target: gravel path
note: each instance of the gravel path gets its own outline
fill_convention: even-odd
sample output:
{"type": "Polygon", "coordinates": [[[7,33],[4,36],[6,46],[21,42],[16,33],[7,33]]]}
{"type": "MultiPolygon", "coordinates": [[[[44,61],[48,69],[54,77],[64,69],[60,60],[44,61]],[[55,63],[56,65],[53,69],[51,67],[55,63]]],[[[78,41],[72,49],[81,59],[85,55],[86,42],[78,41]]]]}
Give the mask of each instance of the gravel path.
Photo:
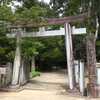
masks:
{"type": "MultiPolygon", "coordinates": [[[[59,72],[55,72],[41,73],[41,75],[37,77],[32,79],[28,84],[23,87],[26,88],[22,91],[18,92],[12,92],[8,93],[4,92],[0,92],[0,100],[96,100],[98,99],[94,99],[84,98],[71,96],[67,94],[66,95],[66,91],[64,87],[66,87],[66,85],[68,81],[66,76],[66,72],[65,71],[61,71],[59,72]]],[[[98,100],[100,100],[99,98],[98,100]]]]}

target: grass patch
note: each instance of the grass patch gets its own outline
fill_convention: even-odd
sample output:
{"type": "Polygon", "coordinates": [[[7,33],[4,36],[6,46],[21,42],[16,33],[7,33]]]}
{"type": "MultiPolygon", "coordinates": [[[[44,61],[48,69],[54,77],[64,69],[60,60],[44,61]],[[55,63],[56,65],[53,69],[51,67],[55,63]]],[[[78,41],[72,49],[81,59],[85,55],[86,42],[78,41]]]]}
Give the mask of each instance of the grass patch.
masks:
{"type": "Polygon", "coordinates": [[[36,71],[33,69],[32,72],[32,77],[40,76],[40,72],[36,71]]]}

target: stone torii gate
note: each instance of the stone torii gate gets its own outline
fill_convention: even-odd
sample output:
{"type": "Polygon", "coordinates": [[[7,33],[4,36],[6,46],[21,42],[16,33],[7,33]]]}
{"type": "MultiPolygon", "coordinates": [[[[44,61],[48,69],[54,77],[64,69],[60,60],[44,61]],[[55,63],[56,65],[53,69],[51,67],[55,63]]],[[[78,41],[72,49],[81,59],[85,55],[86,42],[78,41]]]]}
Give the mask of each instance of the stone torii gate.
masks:
{"type": "MultiPolygon", "coordinates": [[[[40,28],[40,31],[38,32],[33,32],[29,33],[25,32],[27,33],[21,31],[20,29],[19,32],[21,32],[20,36],[17,36],[17,43],[16,54],[14,64],[18,66],[19,65],[20,67],[20,61],[19,63],[20,59],[20,53],[19,55],[20,51],[19,52],[20,48],[18,44],[18,42],[20,42],[19,40],[21,39],[19,38],[30,37],[46,37],[59,36],[64,35],[65,37],[65,46],[66,50],[67,64],[68,69],[69,85],[70,89],[73,89],[74,88],[74,84],[73,79],[74,81],[73,77],[74,73],[73,75],[73,66],[74,68],[73,62],[74,58],[73,60],[73,55],[72,40],[71,35],[74,34],[72,35],[77,35],[86,34],[86,28],[79,28],[71,27],[69,23],[68,25],[66,22],[65,26],[65,30],[64,28],[62,28],[59,30],[57,30],[45,31],[44,28],[40,28]]],[[[18,77],[18,72],[14,73],[13,72],[14,76],[13,81],[12,79],[12,84],[17,84],[18,80],[17,82],[18,78],[15,78],[16,77],[18,77]]],[[[10,34],[7,34],[7,37],[11,38],[15,38],[16,36],[16,34],[14,33],[10,34]]],[[[14,67],[17,68],[19,67],[14,67]]]]}
{"type": "MultiPolygon", "coordinates": [[[[18,28],[20,30],[17,31],[16,39],[17,37],[17,46],[15,56],[14,65],[13,72],[12,81],[12,85],[14,86],[18,85],[19,80],[20,66],[21,68],[20,63],[20,58],[21,60],[20,53],[20,45],[18,45],[20,41],[20,38],[23,37],[35,37],[50,36],[65,35],[65,45],[66,49],[67,63],[68,73],[69,83],[69,87],[71,90],[74,89],[75,85],[74,73],[73,71],[74,67],[74,63],[73,52],[72,39],[71,35],[74,34],[86,33],[86,31],[83,27],[83,30],[82,28],[80,33],[80,30],[81,29],[76,29],[75,31],[75,29],[71,27],[69,23],[80,21],[84,21],[87,16],[87,14],[83,14],[78,16],[73,16],[62,18],[47,19],[46,22],[47,20],[47,24],[42,25],[38,25],[39,27],[51,25],[57,25],[64,24],[64,29],[60,30],[53,31],[49,32],[51,31],[43,31],[43,30],[39,32],[35,32],[34,34],[34,32],[29,34],[30,33],[23,33],[20,29],[21,28],[26,27],[31,27],[33,26],[34,28],[34,25],[31,24],[31,25],[18,25],[18,27],[17,26],[14,26],[14,28],[18,28]],[[16,70],[16,74],[15,72],[16,70]],[[19,27],[20,26],[20,28],[19,27]]],[[[92,84],[91,88],[92,92],[94,89],[94,93],[96,91],[94,87],[95,87],[95,84],[90,83],[92,84]]],[[[15,34],[8,34],[7,36],[11,38],[15,37],[15,34]]],[[[90,78],[90,82],[93,82],[92,79],[93,78],[90,78]]],[[[91,69],[91,73],[93,73],[93,75],[97,73],[95,73],[94,74],[92,70],[91,69]]],[[[89,56],[89,53],[88,55],[91,59],[91,54],[89,56]]],[[[92,53],[94,56],[95,54],[95,52],[92,53]]],[[[94,66],[94,70],[95,68],[97,66],[94,66]]],[[[93,48],[91,47],[91,49],[95,49],[93,48]]],[[[92,62],[93,64],[93,60],[92,58],[92,62]]],[[[92,93],[91,91],[91,95],[93,95],[92,93]]],[[[90,60],[89,63],[91,62],[90,60]]],[[[90,67],[93,65],[89,66],[90,67]]],[[[94,59],[95,61],[95,58],[94,59]]]]}

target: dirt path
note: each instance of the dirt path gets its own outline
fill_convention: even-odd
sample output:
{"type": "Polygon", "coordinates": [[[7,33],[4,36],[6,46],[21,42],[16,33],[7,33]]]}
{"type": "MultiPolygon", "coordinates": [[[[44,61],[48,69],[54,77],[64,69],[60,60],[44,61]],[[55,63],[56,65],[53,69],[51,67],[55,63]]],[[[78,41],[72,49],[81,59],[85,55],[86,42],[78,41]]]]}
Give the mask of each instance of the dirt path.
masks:
{"type": "MultiPolygon", "coordinates": [[[[16,92],[4,93],[4,92],[2,93],[1,91],[0,96],[0,100],[90,100],[90,99],[83,98],[79,97],[69,96],[71,95],[66,94],[66,91],[64,87],[65,87],[68,81],[66,75],[67,74],[63,71],[59,71],[61,72],[55,72],[45,73],[41,73],[41,76],[34,78],[26,85],[24,86],[24,90],[20,92],[16,92]]],[[[91,100],[95,100],[96,99],[91,99],[91,100]]],[[[99,98],[98,100],[100,100],[99,98]]]]}
{"type": "Polygon", "coordinates": [[[28,84],[24,86],[24,88],[33,90],[37,90],[50,91],[58,91],[63,89],[63,86],[65,86],[67,82],[66,72],[64,71],[57,71],[59,72],[54,72],[40,73],[42,74],[38,77],[34,78],[29,82],[31,83],[28,83],[28,84]]]}

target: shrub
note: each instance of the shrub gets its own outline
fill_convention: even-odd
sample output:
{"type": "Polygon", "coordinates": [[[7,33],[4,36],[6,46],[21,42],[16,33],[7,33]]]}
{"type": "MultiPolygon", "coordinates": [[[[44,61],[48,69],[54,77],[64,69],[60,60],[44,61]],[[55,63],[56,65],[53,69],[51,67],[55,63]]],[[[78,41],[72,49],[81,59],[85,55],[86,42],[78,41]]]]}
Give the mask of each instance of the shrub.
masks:
{"type": "Polygon", "coordinates": [[[33,69],[32,72],[32,77],[40,76],[40,72],[36,71],[33,69]]]}

